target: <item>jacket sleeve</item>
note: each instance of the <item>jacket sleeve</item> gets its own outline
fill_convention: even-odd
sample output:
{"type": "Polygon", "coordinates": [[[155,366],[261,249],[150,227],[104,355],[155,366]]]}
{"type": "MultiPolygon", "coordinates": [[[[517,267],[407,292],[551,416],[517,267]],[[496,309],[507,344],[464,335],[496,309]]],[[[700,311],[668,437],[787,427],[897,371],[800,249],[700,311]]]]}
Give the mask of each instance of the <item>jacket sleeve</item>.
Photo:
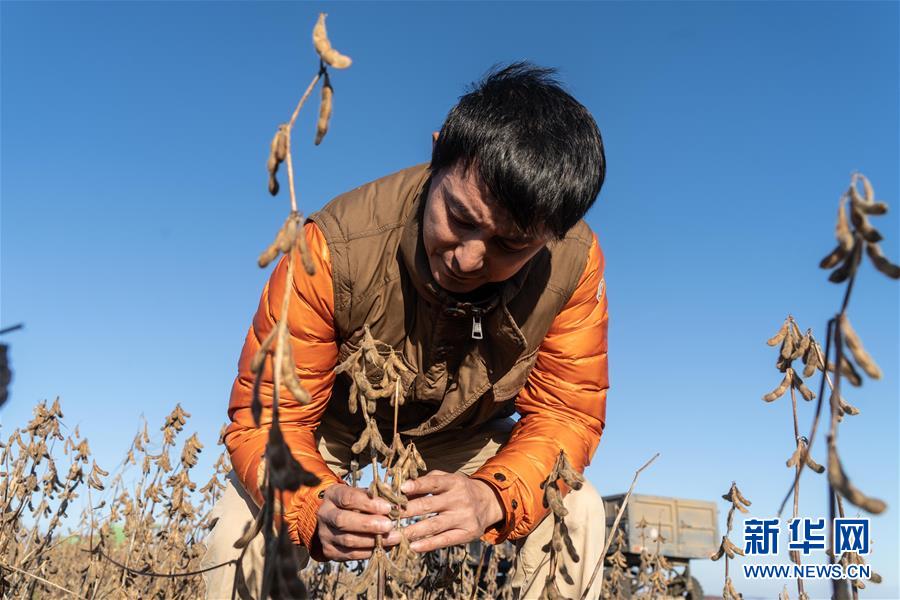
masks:
{"type": "Polygon", "coordinates": [[[607,345],[607,301],[603,276],[604,258],[594,235],[585,269],[570,299],[555,319],[539,350],[534,368],[515,402],[520,416],[507,443],[472,476],[490,485],[503,505],[504,519],[486,531],[482,539],[490,544],[525,537],[540,523],[549,510],[543,506],[542,483],[549,474],[561,449],[565,452],[573,467],[582,473],[594,454],[605,425],[606,397],[608,386],[607,345]]]}
{"type": "MultiPolygon", "coordinates": [[[[308,276],[302,266],[299,251],[295,250],[288,315],[288,328],[298,377],[313,399],[306,405],[299,404],[285,386],[279,390],[280,420],[285,439],[295,457],[305,469],[320,478],[321,482],[316,488],[302,487],[289,498],[284,498],[285,518],[294,543],[305,545],[315,557],[316,513],[322,501],[318,494],[341,480],[329,468],[318,451],[314,436],[331,394],[338,351],[333,326],[334,301],[330,255],[323,235],[314,223],[308,222],[304,229],[316,272],[315,276],[308,276]]],[[[225,432],[224,441],[237,477],[259,506],[262,502],[258,478],[270,426],[273,388],[271,361],[267,360],[262,376],[259,395],[263,406],[259,429],[255,426],[251,412],[252,392],[254,376],[250,368],[252,358],[280,316],[287,275],[287,256],[282,256],[263,291],[259,306],[245,340],[238,364],[238,374],[232,387],[229,409],[230,424],[225,432]]]]}

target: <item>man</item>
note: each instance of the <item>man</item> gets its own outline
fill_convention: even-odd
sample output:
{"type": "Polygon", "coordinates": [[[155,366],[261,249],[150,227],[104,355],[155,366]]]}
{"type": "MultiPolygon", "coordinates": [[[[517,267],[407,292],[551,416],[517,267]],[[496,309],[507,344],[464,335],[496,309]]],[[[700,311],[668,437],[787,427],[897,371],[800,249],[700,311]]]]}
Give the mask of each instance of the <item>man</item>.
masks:
{"type": "MultiPolygon", "coordinates": [[[[582,219],[598,194],[606,172],[601,136],[591,114],[556,83],[550,70],[519,63],[492,72],[459,101],[433,139],[432,163],[403,170],[339,196],[309,218],[304,230],[317,273],[312,277],[295,268],[288,318],[298,376],[313,397],[309,405],[299,405],[285,389],[281,394],[281,427],[295,457],[322,482],[285,499],[285,512],[292,539],[317,560],[360,560],[370,556],[378,534],[388,547],[399,543],[401,532],[387,516],[391,505],[341,481],[352,459],[350,447],[363,427],[360,415],[349,413],[347,375],[334,376],[333,367],[358,348],[361,331],[367,324],[373,336],[399,353],[409,370],[402,382],[406,402],[400,407],[398,428],[405,442],[414,440],[430,471],[402,488],[412,499],[403,515],[424,517],[402,531],[420,553],[478,539],[491,543],[513,540],[519,551],[512,583],[524,598],[538,595],[549,565],[543,548],[552,534],[541,487],[562,449],[576,470],[582,471],[594,453],[604,426],[607,382],[606,340],[607,314],[602,255],[596,237],[582,219]]],[[[248,363],[280,315],[287,263],[282,259],[267,285],[243,348],[228,410],[232,421],[224,438],[235,470],[214,515],[204,566],[236,558],[232,544],[261,501],[256,479],[271,417],[272,378],[268,366],[261,385],[263,427],[255,428],[250,411],[253,377],[248,363]]],[[[575,584],[558,583],[564,596],[579,596],[586,586],[603,546],[605,523],[602,500],[590,484],[566,496],[567,524],[582,560],[562,562],[575,584]]],[[[231,569],[220,569],[207,575],[209,597],[230,596],[231,569]]],[[[259,535],[244,563],[253,587],[261,567],[259,535]]],[[[387,440],[393,427],[393,410],[385,401],[375,414],[387,440]]],[[[590,594],[599,596],[599,577],[590,594]]]]}

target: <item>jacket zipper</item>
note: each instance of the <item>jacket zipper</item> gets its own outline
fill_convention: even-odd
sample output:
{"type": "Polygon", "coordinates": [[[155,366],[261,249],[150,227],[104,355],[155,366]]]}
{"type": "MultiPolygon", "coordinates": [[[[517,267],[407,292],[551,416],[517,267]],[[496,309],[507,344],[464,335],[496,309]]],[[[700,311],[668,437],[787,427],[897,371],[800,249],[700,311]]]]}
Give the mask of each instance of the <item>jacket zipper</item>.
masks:
{"type": "Polygon", "coordinates": [[[474,315],[472,323],[472,331],[471,335],[472,339],[483,339],[483,335],[481,319],[480,315],[474,315]]]}

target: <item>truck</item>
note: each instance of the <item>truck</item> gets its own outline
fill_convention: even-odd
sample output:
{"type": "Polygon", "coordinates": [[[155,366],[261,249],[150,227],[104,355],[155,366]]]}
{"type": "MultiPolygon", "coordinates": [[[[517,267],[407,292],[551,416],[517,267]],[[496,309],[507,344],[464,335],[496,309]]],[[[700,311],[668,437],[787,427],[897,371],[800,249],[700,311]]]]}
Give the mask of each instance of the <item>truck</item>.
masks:
{"type": "MultiPolygon", "coordinates": [[[[617,529],[623,532],[624,546],[621,550],[625,557],[629,585],[625,586],[619,598],[628,598],[637,592],[639,587],[638,575],[643,549],[652,554],[658,549],[660,555],[664,556],[675,570],[676,576],[670,579],[666,593],[669,597],[702,600],[704,596],[700,583],[690,573],[690,561],[694,559],[709,559],[719,546],[718,509],[715,502],[691,499],[631,494],[617,529]]],[[[626,494],[603,496],[606,513],[607,538],[615,540],[616,532],[612,527],[626,494]]],[[[618,549],[614,540],[610,545],[607,556],[614,554],[618,549]]],[[[608,571],[611,567],[607,565],[603,571],[608,571]]]]}

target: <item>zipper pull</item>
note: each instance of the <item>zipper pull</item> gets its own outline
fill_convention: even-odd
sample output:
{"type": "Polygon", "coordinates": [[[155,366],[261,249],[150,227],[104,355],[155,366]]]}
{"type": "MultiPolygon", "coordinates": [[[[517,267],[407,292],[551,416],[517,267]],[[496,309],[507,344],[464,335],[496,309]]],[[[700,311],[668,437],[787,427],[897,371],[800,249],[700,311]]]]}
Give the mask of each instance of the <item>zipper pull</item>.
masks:
{"type": "Polygon", "coordinates": [[[472,332],[471,337],[474,339],[483,339],[482,324],[480,315],[474,315],[472,325],[472,332]]]}

